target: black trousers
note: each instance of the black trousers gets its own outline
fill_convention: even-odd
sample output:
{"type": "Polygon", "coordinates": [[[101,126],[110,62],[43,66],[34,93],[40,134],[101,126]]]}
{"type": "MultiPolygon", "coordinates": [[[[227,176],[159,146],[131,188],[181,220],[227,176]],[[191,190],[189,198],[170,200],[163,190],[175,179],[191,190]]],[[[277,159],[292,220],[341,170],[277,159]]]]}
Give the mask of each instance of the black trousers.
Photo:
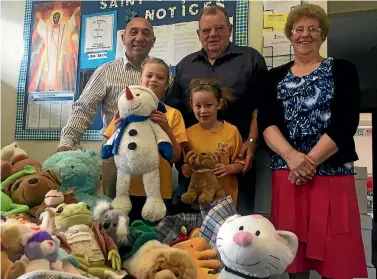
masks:
{"type": "Polygon", "coordinates": [[[238,191],[238,195],[237,212],[241,215],[249,215],[254,214],[255,210],[255,200],[256,178],[256,168],[254,165],[253,168],[248,171],[245,175],[239,175],[238,178],[239,186],[238,191]]]}

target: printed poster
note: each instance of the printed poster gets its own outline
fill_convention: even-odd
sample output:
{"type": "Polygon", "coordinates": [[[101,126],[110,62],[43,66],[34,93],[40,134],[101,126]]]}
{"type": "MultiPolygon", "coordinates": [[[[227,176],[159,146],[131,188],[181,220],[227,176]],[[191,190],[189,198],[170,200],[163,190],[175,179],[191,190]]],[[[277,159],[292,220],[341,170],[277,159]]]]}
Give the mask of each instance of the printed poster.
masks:
{"type": "Polygon", "coordinates": [[[114,14],[108,15],[102,15],[98,16],[86,17],[86,28],[85,30],[86,34],[84,43],[85,53],[94,52],[101,52],[108,51],[113,49],[113,38],[114,18],[114,14]]]}
{"type": "Polygon", "coordinates": [[[117,15],[116,10],[99,14],[83,15],[83,30],[81,34],[83,45],[80,49],[80,69],[95,69],[104,63],[109,62],[115,59],[115,55],[116,29],[115,25],[117,20],[117,15]]]}
{"type": "Polygon", "coordinates": [[[26,129],[41,128],[54,128],[61,129],[65,124],[65,113],[70,109],[76,89],[77,76],[78,54],[81,19],[81,1],[57,1],[55,2],[44,2],[35,5],[32,16],[33,25],[31,41],[30,60],[28,67],[28,78],[26,100],[27,104],[26,113],[26,121],[25,125],[26,129]],[[42,107],[40,101],[44,102],[42,107]]]}

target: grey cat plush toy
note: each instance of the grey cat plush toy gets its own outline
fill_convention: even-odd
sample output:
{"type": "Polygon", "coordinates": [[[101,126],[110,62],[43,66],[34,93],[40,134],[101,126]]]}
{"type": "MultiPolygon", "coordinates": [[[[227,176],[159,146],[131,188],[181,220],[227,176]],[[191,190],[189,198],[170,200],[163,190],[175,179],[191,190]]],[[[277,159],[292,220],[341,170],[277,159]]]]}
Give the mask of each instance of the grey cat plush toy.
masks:
{"type": "Polygon", "coordinates": [[[129,217],[125,216],[119,211],[114,209],[109,202],[105,201],[98,201],[96,206],[93,211],[93,216],[95,221],[99,221],[101,229],[109,236],[112,238],[117,245],[126,242],[129,230],[128,231],[129,223],[129,217]]]}
{"type": "Polygon", "coordinates": [[[278,275],[282,274],[295,258],[298,246],[298,239],[296,235],[287,231],[280,231],[276,230],[270,221],[261,215],[253,215],[245,216],[235,215],[228,218],[221,226],[217,235],[216,244],[221,260],[225,266],[217,279],[236,279],[256,277],[259,278],[268,278],[273,275],[278,275]]]}

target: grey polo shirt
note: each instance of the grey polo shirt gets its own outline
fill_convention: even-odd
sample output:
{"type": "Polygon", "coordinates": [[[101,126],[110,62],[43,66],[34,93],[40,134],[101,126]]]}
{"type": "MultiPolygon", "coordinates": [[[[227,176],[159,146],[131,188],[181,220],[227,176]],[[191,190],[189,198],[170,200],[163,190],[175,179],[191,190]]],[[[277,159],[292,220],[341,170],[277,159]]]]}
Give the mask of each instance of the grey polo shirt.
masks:
{"type": "Polygon", "coordinates": [[[260,80],[262,75],[268,71],[263,57],[255,48],[237,46],[231,43],[223,55],[217,59],[213,65],[210,64],[206,53],[203,49],[187,56],[180,61],[176,67],[176,73],[173,85],[164,99],[165,103],[180,110],[183,116],[187,128],[197,122],[190,107],[188,89],[190,81],[194,78],[214,78],[218,80],[223,87],[230,87],[232,90],[232,99],[222,115],[223,119],[238,127],[238,128],[244,140],[248,137],[251,119],[253,110],[258,107],[259,100],[259,96],[262,92],[260,80]]]}

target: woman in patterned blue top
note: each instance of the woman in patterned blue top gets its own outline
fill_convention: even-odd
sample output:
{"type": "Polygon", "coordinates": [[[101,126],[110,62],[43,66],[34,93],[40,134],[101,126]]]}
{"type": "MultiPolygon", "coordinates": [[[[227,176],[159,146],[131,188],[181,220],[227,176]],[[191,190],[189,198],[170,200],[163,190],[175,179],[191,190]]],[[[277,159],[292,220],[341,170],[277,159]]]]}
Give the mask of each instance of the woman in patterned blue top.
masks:
{"type": "Polygon", "coordinates": [[[329,21],[324,10],[317,5],[303,4],[290,11],[285,28],[285,34],[292,43],[296,60],[292,62],[270,70],[267,76],[266,87],[258,113],[258,124],[271,153],[272,186],[273,190],[271,212],[271,220],[277,229],[295,232],[299,239],[299,246],[295,260],[287,269],[291,278],[309,278],[309,270],[316,270],[322,277],[338,279],[367,278],[366,262],[361,234],[360,218],[354,180],[354,161],[358,159],[353,138],[359,121],[360,91],[358,77],[355,67],[349,61],[321,57],[319,50],[329,31],[329,21]]]}

